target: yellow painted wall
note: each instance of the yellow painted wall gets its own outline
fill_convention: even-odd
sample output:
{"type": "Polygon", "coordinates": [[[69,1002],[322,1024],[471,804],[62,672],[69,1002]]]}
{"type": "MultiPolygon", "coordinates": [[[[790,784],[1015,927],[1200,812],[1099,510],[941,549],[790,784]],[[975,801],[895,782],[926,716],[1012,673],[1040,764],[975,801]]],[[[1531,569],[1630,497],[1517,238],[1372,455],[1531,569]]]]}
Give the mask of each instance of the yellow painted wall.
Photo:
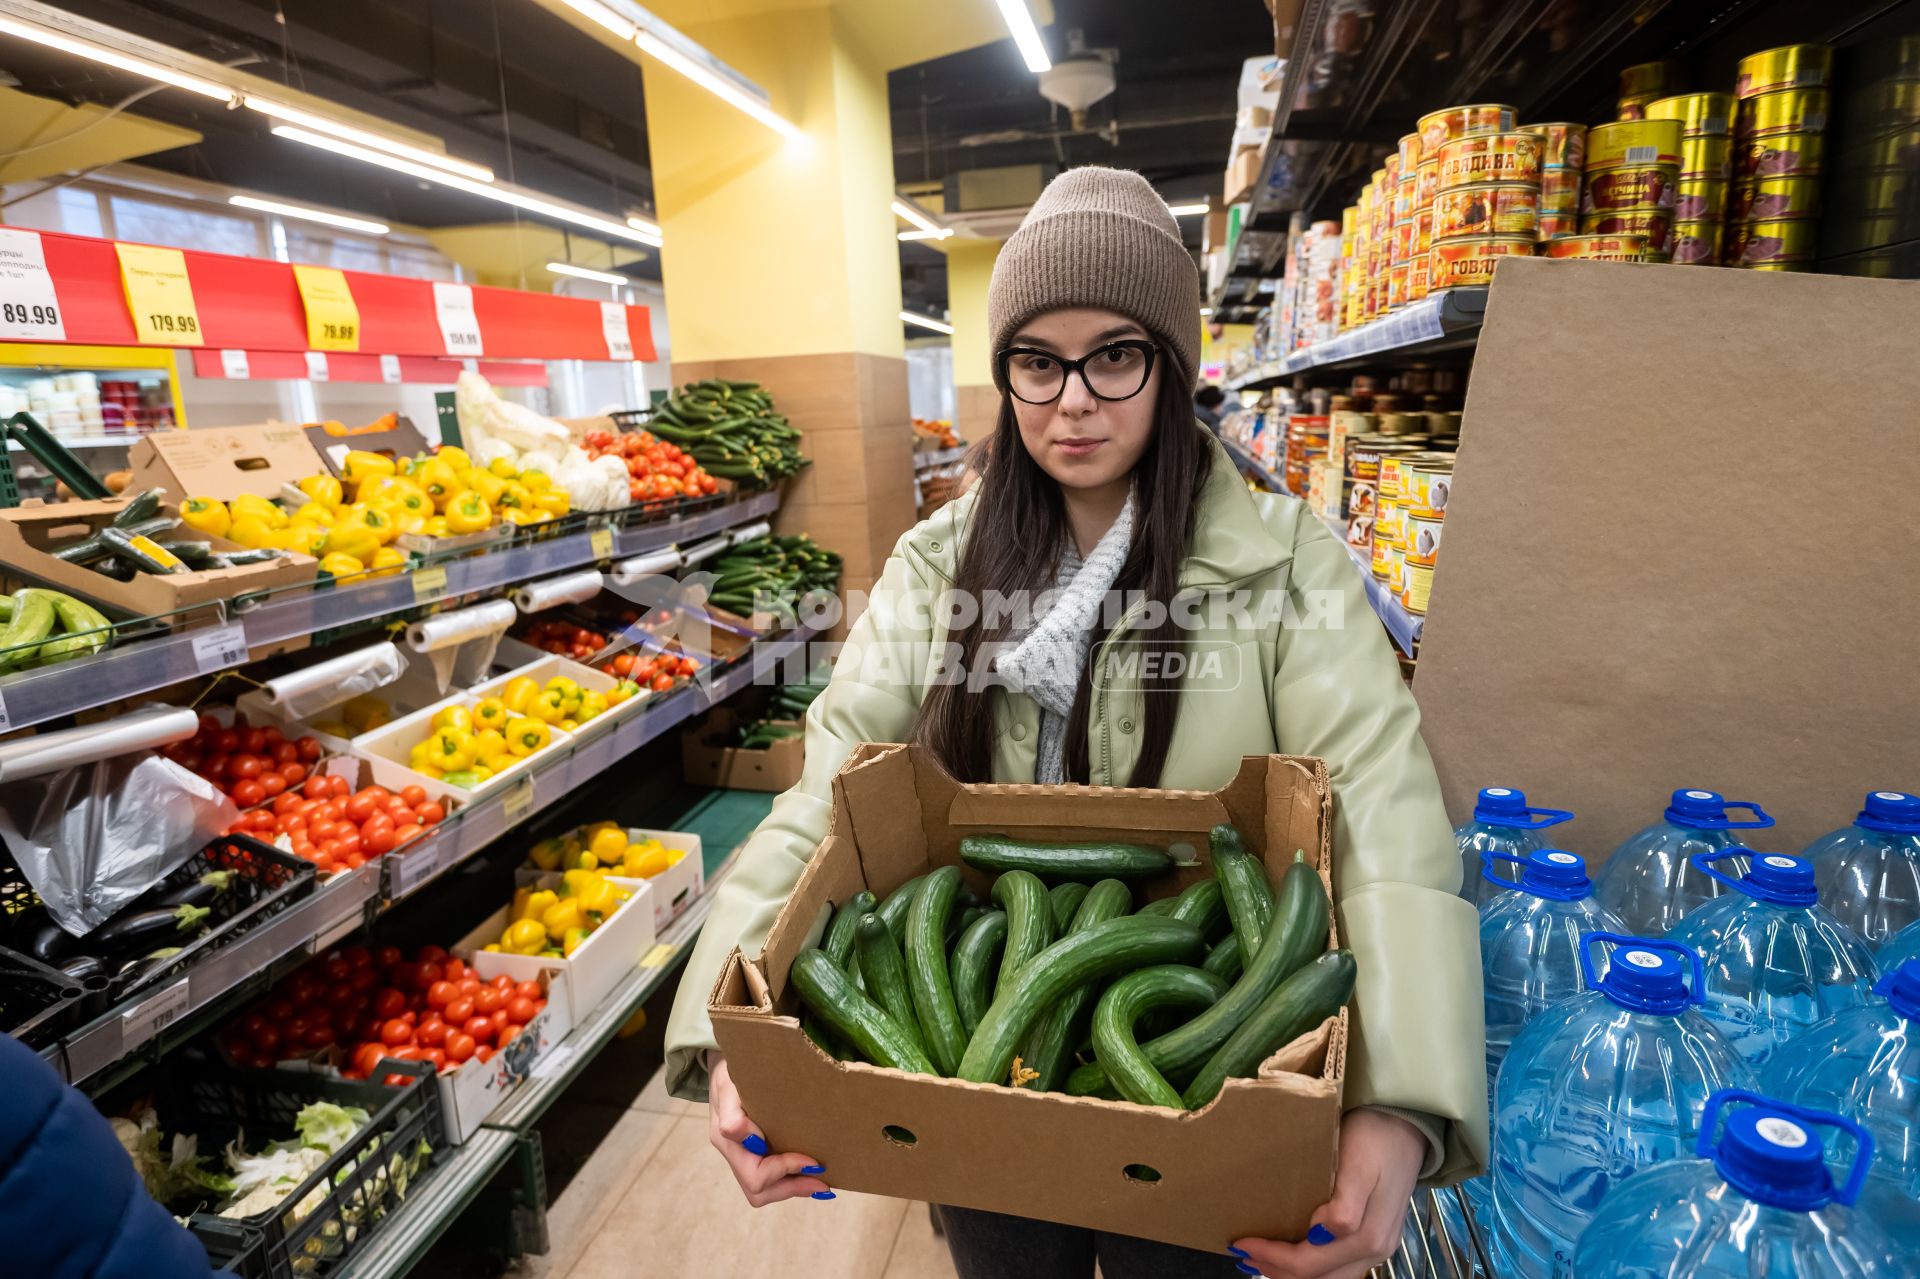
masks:
{"type": "Polygon", "coordinates": [[[1000,241],[948,239],[944,244],[948,265],[949,320],[955,330],[951,340],[953,376],[955,386],[986,386],[993,382],[987,314],[987,295],[993,266],[1001,245],[1000,241]]]}

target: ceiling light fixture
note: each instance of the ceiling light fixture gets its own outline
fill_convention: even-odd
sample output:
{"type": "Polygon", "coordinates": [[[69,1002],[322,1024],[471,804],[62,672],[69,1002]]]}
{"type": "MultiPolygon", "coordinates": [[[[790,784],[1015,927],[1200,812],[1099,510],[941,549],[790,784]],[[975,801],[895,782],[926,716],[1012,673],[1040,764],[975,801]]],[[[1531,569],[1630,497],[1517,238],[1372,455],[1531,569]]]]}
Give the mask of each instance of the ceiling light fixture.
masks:
{"type": "Polygon", "coordinates": [[[942,334],[951,335],[955,332],[951,325],[927,316],[908,311],[902,310],[899,314],[901,320],[908,324],[928,329],[942,334]]]}
{"type": "Polygon", "coordinates": [[[618,286],[624,286],[634,282],[628,277],[615,273],[584,268],[568,263],[551,261],[545,264],[545,269],[555,274],[618,286]]]}
{"type": "Polygon", "coordinates": [[[1028,69],[1036,74],[1050,70],[1052,63],[1024,0],[996,0],[1011,35],[1028,69]]]}
{"type": "Polygon", "coordinates": [[[945,230],[928,215],[909,202],[897,198],[892,201],[891,208],[895,216],[910,223],[917,228],[933,237],[939,237],[945,230]]]}
{"type": "Polygon", "coordinates": [[[806,142],[808,137],[799,126],[774,112],[767,101],[749,94],[733,81],[717,74],[652,31],[642,28],[635,32],[634,41],[641,50],[763,125],[793,141],[806,142]]]}
{"type": "Polygon", "coordinates": [[[271,213],[286,217],[319,223],[372,235],[387,235],[391,228],[385,223],[244,195],[236,195],[229,198],[229,204],[257,211],[271,213]]]}
{"type": "Polygon", "coordinates": [[[662,230],[658,224],[639,217],[629,215],[626,220],[628,226],[633,229],[657,238],[662,237],[662,230]]]}
{"type": "Polygon", "coordinates": [[[622,40],[631,40],[637,32],[637,24],[597,0],[560,0],[564,5],[613,33],[622,40]]]}
{"type": "Polygon", "coordinates": [[[944,228],[937,231],[916,230],[897,232],[897,240],[904,241],[943,240],[956,234],[951,228],[944,228]]]}
{"type": "Polygon", "coordinates": [[[1210,206],[1205,200],[1191,203],[1172,204],[1168,206],[1168,211],[1175,217],[1203,215],[1209,212],[1210,206]]]}
{"type": "Polygon", "coordinates": [[[496,177],[490,168],[320,117],[269,99],[246,95],[242,104],[255,111],[306,129],[332,136],[480,182],[491,183],[496,177]]]}
{"type": "Polygon", "coordinates": [[[54,49],[222,101],[231,101],[238,95],[232,89],[200,77],[184,73],[154,62],[125,55],[97,43],[76,39],[48,29],[0,16],[0,31],[54,49]]]}

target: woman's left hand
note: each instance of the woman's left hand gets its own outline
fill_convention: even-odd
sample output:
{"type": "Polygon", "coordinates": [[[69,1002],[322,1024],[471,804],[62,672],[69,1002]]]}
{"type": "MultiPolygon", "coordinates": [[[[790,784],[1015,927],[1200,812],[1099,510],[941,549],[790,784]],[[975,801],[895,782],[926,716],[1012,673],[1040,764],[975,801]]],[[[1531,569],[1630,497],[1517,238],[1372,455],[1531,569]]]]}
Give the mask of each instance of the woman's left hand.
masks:
{"type": "Polygon", "coordinates": [[[1399,1246],[1405,1214],[1428,1150],[1427,1138],[1414,1126],[1397,1116],[1363,1107],[1349,1112],[1342,1118],[1339,1160],[1332,1199],[1314,1213],[1312,1238],[1333,1237],[1324,1245],[1245,1238],[1234,1241],[1233,1247],[1245,1256],[1241,1266],[1273,1279],[1362,1279],[1399,1246]]]}

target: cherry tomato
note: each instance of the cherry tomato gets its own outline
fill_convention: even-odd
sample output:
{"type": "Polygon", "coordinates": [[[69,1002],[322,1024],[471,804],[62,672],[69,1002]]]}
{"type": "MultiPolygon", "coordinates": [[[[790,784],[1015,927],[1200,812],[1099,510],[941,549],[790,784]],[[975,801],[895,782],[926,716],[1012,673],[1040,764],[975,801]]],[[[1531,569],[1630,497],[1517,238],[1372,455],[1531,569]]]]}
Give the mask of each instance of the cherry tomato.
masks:
{"type": "Polygon", "coordinates": [[[402,800],[396,797],[387,802],[384,806],[383,811],[397,826],[413,822],[417,819],[413,809],[402,800]]]}
{"type": "Polygon", "coordinates": [[[372,1006],[375,1014],[383,1019],[398,1017],[406,1008],[407,1001],[404,992],[391,986],[378,991],[374,997],[372,1006]]]}
{"type": "Polygon", "coordinates": [[[261,774],[259,781],[265,796],[276,800],[286,792],[286,782],[282,774],[276,771],[269,771],[261,774]]]}
{"type": "Polygon", "coordinates": [[[357,856],[364,858],[362,840],[358,832],[349,825],[339,826],[340,833],[336,836],[336,856],[341,859],[357,856]]]}
{"type": "Polygon", "coordinates": [[[476,1039],[471,1035],[463,1031],[450,1033],[446,1036],[444,1050],[447,1060],[454,1063],[462,1063],[475,1056],[478,1046],[476,1039]]]}
{"type": "Polygon", "coordinates": [[[224,776],[229,757],[225,755],[210,755],[203,760],[197,771],[202,777],[217,778],[224,776]]]}
{"type": "Polygon", "coordinates": [[[475,1004],[471,997],[459,996],[447,1003],[441,1010],[441,1015],[450,1025],[463,1025],[475,1015],[475,1004]]]}
{"type": "Polygon", "coordinates": [[[445,810],[442,804],[430,801],[419,805],[416,811],[416,816],[419,823],[424,826],[429,826],[437,824],[445,818],[445,810]]]}
{"type": "Polygon", "coordinates": [[[423,833],[424,827],[416,824],[400,825],[396,830],[396,846],[404,844],[423,833]]]}
{"type": "Polygon", "coordinates": [[[281,729],[272,725],[261,729],[266,748],[271,749],[284,742],[284,735],[281,729]]]}
{"type": "Polygon", "coordinates": [[[427,799],[425,789],[417,785],[409,785],[400,792],[401,797],[408,805],[416,807],[427,799]]]}
{"type": "Polygon", "coordinates": [[[673,687],[673,677],[665,674],[658,674],[650,682],[651,689],[655,691],[667,691],[673,687]]]}
{"type": "Polygon", "coordinates": [[[483,1063],[490,1061],[496,1052],[491,1045],[480,1045],[476,1047],[474,1057],[483,1063]]]}
{"type": "Polygon", "coordinates": [[[463,1023],[461,1029],[478,1042],[491,1042],[495,1034],[495,1028],[492,1018],[476,1015],[463,1023]]]}
{"type": "Polygon", "coordinates": [[[489,984],[492,988],[503,993],[511,991],[515,985],[513,978],[504,974],[496,976],[489,984]]]}
{"type": "Polygon", "coordinates": [[[523,998],[529,1001],[537,1001],[543,998],[543,993],[537,981],[530,980],[517,983],[512,994],[517,998],[523,998]]]}
{"type": "Polygon", "coordinates": [[[392,1087],[403,1087],[411,1085],[416,1082],[415,1077],[396,1073],[388,1073],[382,1080],[383,1086],[392,1087]]]}
{"type": "Polygon", "coordinates": [[[262,1019],[257,1027],[250,1029],[247,1036],[254,1050],[261,1052],[271,1052],[278,1048],[282,1040],[282,1031],[273,1024],[262,1019]]]}
{"type": "Polygon", "coordinates": [[[450,982],[459,983],[469,974],[464,962],[457,958],[450,957],[443,964],[444,979],[450,982]]]}
{"type": "Polygon", "coordinates": [[[427,1047],[437,1047],[444,1044],[449,1034],[449,1028],[442,1020],[434,1019],[423,1023],[416,1030],[416,1041],[427,1047]]]}
{"type": "Polygon", "coordinates": [[[301,762],[311,763],[319,759],[321,752],[321,747],[317,739],[310,737],[302,737],[295,742],[301,762]]]}
{"type": "Polygon", "coordinates": [[[336,797],[326,800],[322,805],[321,810],[333,821],[340,822],[345,819],[346,801],[336,797]]]}
{"type": "Polygon", "coordinates": [[[535,1012],[532,1000],[517,995],[507,1003],[506,1010],[509,1022],[522,1026],[533,1019],[535,1012]]]}
{"type": "Polygon", "coordinates": [[[299,756],[297,747],[293,743],[282,741],[272,747],[271,754],[276,766],[298,761],[299,756]]]}
{"type": "Polygon", "coordinates": [[[356,851],[348,854],[343,859],[343,864],[347,870],[356,870],[365,865],[367,861],[367,855],[363,852],[356,851]]]}
{"type": "Polygon", "coordinates": [[[290,815],[302,801],[297,792],[287,792],[275,796],[273,811],[278,815],[290,815]]]}
{"type": "Polygon", "coordinates": [[[328,1046],[334,1042],[334,1032],[330,1022],[324,1022],[311,1027],[302,1038],[302,1046],[311,1049],[328,1046]]]}
{"type": "Polygon", "coordinates": [[[364,1043],[355,1049],[352,1059],[352,1066],[363,1074],[371,1074],[385,1055],[385,1045],[378,1043],[364,1043]]]}
{"type": "Polygon", "coordinates": [[[364,823],[377,810],[372,798],[363,791],[349,797],[344,807],[345,817],[357,824],[364,823]]]}
{"type": "Polygon", "coordinates": [[[387,945],[379,948],[374,957],[377,966],[383,969],[391,967],[405,961],[404,951],[395,946],[387,945]]]}
{"type": "Polygon", "coordinates": [[[341,953],[354,969],[367,969],[373,967],[374,957],[371,951],[365,946],[352,946],[343,949],[341,953]]]}
{"type": "Polygon", "coordinates": [[[422,1058],[424,1050],[413,1044],[404,1044],[390,1051],[388,1056],[396,1060],[407,1061],[416,1061],[422,1058]]]}
{"type": "Polygon", "coordinates": [[[241,733],[233,729],[223,729],[213,734],[211,739],[213,750],[222,755],[230,755],[241,749],[242,739],[241,733]]]}
{"type": "Polygon", "coordinates": [[[437,1072],[445,1070],[449,1064],[446,1055],[440,1048],[435,1047],[426,1049],[423,1054],[423,1059],[431,1063],[437,1072]]]}
{"type": "Polygon", "coordinates": [[[351,795],[353,787],[346,777],[334,776],[328,779],[329,783],[330,794],[333,798],[344,800],[351,795]]]}
{"type": "Polygon", "coordinates": [[[292,787],[308,780],[306,765],[298,763],[290,763],[283,766],[280,771],[288,786],[292,787]]]}
{"type": "Polygon", "coordinates": [[[306,799],[316,801],[324,801],[330,793],[328,779],[319,777],[310,777],[305,782],[302,792],[306,799]]]}
{"type": "Polygon", "coordinates": [[[504,1006],[505,998],[501,991],[490,986],[481,988],[474,998],[475,1012],[482,1016],[490,1016],[504,1006]]]}
{"type": "Polygon", "coordinates": [[[415,959],[421,962],[443,964],[449,958],[449,952],[443,947],[433,944],[426,944],[421,946],[416,950],[415,959]]]}
{"type": "Polygon", "coordinates": [[[253,807],[263,802],[267,797],[264,787],[260,782],[252,780],[238,781],[232,788],[231,795],[236,805],[244,809],[253,807]]]}
{"type": "Polygon", "coordinates": [[[223,727],[217,718],[210,713],[202,713],[198,718],[198,727],[196,731],[196,738],[215,735],[222,731],[223,727]]]}
{"type": "Polygon", "coordinates": [[[431,1009],[443,1009],[458,996],[458,990],[454,983],[443,979],[432,984],[427,990],[425,996],[427,1004],[431,1009]]]}

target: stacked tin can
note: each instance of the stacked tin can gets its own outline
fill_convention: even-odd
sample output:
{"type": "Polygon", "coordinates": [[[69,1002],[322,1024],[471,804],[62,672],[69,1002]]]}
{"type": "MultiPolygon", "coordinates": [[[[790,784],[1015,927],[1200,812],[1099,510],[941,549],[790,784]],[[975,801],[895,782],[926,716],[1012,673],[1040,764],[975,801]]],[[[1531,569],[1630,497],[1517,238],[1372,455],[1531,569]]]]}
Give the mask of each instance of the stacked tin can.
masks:
{"type": "Polygon", "coordinates": [[[1385,167],[1374,171],[1371,182],[1373,193],[1371,220],[1372,230],[1367,274],[1364,282],[1365,296],[1363,319],[1369,322],[1385,313],[1387,293],[1386,275],[1391,258],[1391,209],[1393,192],[1385,167]]]}
{"type": "Polygon", "coordinates": [[[1657,61],[1626,67],[1620,74],[1616,121],[1635,121],[1648,118],[1647,108],[1650,103],[1672,93],[1678,81],[1679,70],[1675,62],[1657,61]]]}
{"type": "Polygon", "coordinates": [[[1542,143],[1538,136],[1513,129],[1514,109],[1498,103],[1451,108],[1421,117],[1419,131],[1423,157],[1435,161],[1429,287],[1433,293],[1454,287],[1487,285],[1500,257],[1532,255],[1538,226],[1542,143]]]}
{"type": "Polygon", "coordinates": [[[1671,255],[1675,205],[1681,165],[1683,126],[1679,121],[1646,119],[1598,126],[1589,132],[1580,229],[1582,236],[1643,237],[1645,260],[1666,261],[1671,255]]]}
{"type": "Polygon", "coordinates": [[[1542,241],[1578,233],[1579,207],[1588,128],[1583,124],[1554,122],[1520,126],[1522,131],[1540,137],[1542,147],[1539,210],[1536,239],[1542,241]]]}
{"type": "Polygon", "coordinates": [[[1416,132],[1399,138],[1396,154],[1387,166],[1394,175],[1393,230],[1394,251],[1389,280],[1389,311],[1426,297],[1429,290],[1427,251],[1430,246],[1432,227],[1430,198],[1423,201],[1420,191],[1423,157],[1422,136],[1416,132]]]}
{"type": "Polygon", "coordinates": [[[1681,125],[1680,165],[1674,212],[1672,259],[1676,264],[1714,264],[1720,260],[1722,231],[1728,187],[1731,121],[1735,99],[1730,94],[1705,92],[1677,95],[1652,101],[1646,108],[1646,120],[1673,120],[1681,125]]]}
{"type": "Polygon", "coordinates": [[[1730,195],[1724,260],[1730,265],[1769,270],[1805,270],[1811,264],[1816,247],[1819,182],[1831,67],[1831,48],[1806,43],[1767,50],[1742,58],[1738,64],[1733,156],[1734,180],[1730,195]]]}
{"type": "Polygon", "coordinates": [[[1341,281],[1342,299],[1342,330],[1352,329],[1365,322],[1365,298],[1372,251],[1372,211],[1373,189],[1371,182],[1361,190],[1360,200],[1350,209],[1353,215],[1352,246],[1341,281]]]}
{"type": "Polygon", "coordinates": [[[1413,172],[1409,164],[1402,180],[1402,169],[1406,151],[1404,145],[1386,157],[1383,167],[1385,188],[1388,193],[1389,223],[1389,251],[1386,280],[1386,297],[1382,314],[1403,308],[1408,300],[1408,280],[1412,254],[1413,228],[1411,211],[1413,172]]]}

